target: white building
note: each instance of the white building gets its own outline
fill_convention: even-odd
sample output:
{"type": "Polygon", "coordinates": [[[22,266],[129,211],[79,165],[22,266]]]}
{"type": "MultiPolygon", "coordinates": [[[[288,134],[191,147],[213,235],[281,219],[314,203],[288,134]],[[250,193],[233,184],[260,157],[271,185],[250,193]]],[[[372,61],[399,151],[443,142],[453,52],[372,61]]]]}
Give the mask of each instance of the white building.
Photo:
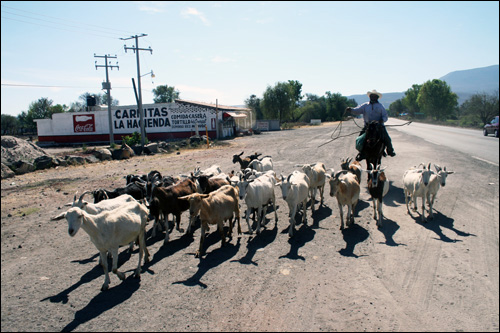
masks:
{"type": "MultiPolygon", "coordinates": [[[[251,110],[246,108],[224,106],[181,100],[176,100],[175,103],[153,104],[143,104],[145,129],[147,139],[151,141],[190,137],[198,131],[200,135],[206,134],[214,140],[217,136],[217,124],[219,128],[219,138],[232,136],[237,128],[250,128],[252,123],[251,110]]],[[[71,112],[53,114],[51,119],[36,119],[38,135],[38,142],[45,144],[98,143],[103,142],[109,142],[109,117],[107,109],[103,111],[71,112]]],[[[141,132],[140,123],[140,115],[135,104],[127,106],[115,106],[111,108],[112,117],[113,135],[115,142],[120,142],[124,136],[130,135],[135,132],[141,132]]]]}

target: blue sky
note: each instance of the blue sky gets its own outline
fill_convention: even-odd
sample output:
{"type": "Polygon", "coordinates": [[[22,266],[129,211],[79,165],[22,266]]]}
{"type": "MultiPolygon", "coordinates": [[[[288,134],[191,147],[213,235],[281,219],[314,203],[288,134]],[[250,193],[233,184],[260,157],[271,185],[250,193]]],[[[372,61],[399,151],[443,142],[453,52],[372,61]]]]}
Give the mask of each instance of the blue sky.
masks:
{"type": "Polygon", "coordinates": [[[1,1],[1,113],[15,116],[28,109],[30,104],[42,97],[50,98],[53,103],[71,105],[84,92],[101,93],[101,85],[105,78],[105,68],[95,68],[95,60],[102,66],[105,61],[93,55],[117,55],[110,63],[120,67],[109,72],[112,88],[111,95],[122,105],[136,105],[131,78],[137,79],[136,57],[132,50],[125,52],[124,45],[131,47],[136,43],[132,40],[124,41],[119,39],[143,33],[148,35],[139,39],[139,48],[151,48],[153,52],[140,51],[141,75],[153,70],[155,78],[146,75],[141,78],[144,105],[153,102],[152,89],[159,85],[175,86],[183,99],[225,105],[241,105],[253,94],[261,98],[267,87],[283,81],[296,80],[302,83],[302,92],[322,96],[328,91],[346,96],[365,93],[373,88],[383,93],[405,91],[413,85],[441,77],[453,71],[491,66],[499,63],[499,2],[464,1],[424,2],[204,2],[65,2],[45,2],[1,1]]]}

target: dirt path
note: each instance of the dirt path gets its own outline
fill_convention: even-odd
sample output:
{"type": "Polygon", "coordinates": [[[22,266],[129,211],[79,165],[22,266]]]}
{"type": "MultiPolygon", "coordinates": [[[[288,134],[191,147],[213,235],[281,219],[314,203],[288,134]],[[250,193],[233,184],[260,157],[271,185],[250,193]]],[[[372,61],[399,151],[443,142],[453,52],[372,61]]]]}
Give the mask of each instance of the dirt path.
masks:
{"type": "MultiPolygon", "coordinates": [[[[325,204],[313,212],[307,210],[307,225],[297,224],[294,238],[288,238],[288,209],[277,187],[278,223],[270,210],[267,215],[267,226],[260,235],[236,234],[226,247],[220,248],[220,238],[213,227],[205,242],[206,256],[201,260],[194,257],[201,233],[198,227],[192,238],[173,229],[168,246],[162,248],[164,234],[151,239],[149,230],[147,243],[152,259],[143,268],[140,280],[131,278],[138,256],[137,249],[130,255],[125,247],[120,250],[119,269],[128,275],[124,282],[111,273],[110,289],[104,293],[99,290],[105,278],[98,262],[97,251],[82,230],[73,238],[68,235],[66,220],[51,222],[50,218],[65,211],[64,204],[71,201],[75,192],[99,188],[111,189],[125,185],[124,175],[158,170],[164,174],[182,174],[217,163],[225,173],[239,168],[231,162],[233,154],[259,152],[273,157],[275,172],[287,175],[295,169],[294,164],[322,161],[330,168],[339,169],[341,158],[355,155],[353,137],[346,137],[318,148],[320,144],[329,140],[335,124],[325,124],[319,127],[269,133],[236,139],[224,147],[153,156],[41,171],[2,181],[1,244],[1,331],[499,331],[498,167],[485,164],[453,151],[444,151],[420,139],[395,131],[390,132],[398,154],[394,159],[384,159],[392,186],[385,200],[383,228],[377,229],[364,179],[354,226],[341,231],[337,201],[329,196],[329,185],[325,190],[325,204]],[[434,221],[419,223],[418,214],[407,215],[402,188],[402,173],[406,169],[423,161],[444,164],[455,171],[438,196],[434,221]]],[[[344,123],[342,135],[358,131],[352,124],[344,123]]],[[[187,228],[188,215],[184,212],[180,227],[187,228]]],[[[248,227],[243,219],[242,228],[245,233],[248,227]]],[[[246,206],[241,203],[242,217],[246,206]]]]}

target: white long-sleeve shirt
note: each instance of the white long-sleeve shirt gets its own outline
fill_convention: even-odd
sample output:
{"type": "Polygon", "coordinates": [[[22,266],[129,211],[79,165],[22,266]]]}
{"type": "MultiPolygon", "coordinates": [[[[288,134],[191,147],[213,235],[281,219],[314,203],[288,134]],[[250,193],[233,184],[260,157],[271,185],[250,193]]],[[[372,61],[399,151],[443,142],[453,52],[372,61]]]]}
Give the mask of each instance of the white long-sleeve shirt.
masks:
{"type": "Polygon", "coordinates": [[[385,123],[388,119],[388,115],[386,110],[382,104],[378,102],[370,105],[370,101],[362,104],[357,107],[351,109],[351,113],[356,114],[362,114],[364,119],[365,125],[369,124],[372,121],[376,121],[385,123]]]}

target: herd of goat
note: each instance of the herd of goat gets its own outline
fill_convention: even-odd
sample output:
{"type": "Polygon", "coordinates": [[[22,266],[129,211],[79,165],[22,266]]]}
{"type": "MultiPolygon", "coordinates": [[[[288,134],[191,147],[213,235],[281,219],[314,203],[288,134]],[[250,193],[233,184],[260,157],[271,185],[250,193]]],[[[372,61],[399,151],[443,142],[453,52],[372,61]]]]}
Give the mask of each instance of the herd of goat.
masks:
{"type": "MultiPolygon", "coordinates": [[[[242,158],[243,152],[233,156],[233,163],[239,163],[242,170],[225,175],[217,164],[203,170],[197,168],[187,176],[163,176],[157,170],[145,175],[126,175],[126,187],[110,191],[102,189],[84,192],[78,199],[76,193],[69,210],[53,218],[57,220],[67,218],[69,236],[74,236],[81,227],[89,236],[100,253],[100,261],[105,273],[105,281],[100,290],[108,289],[110,280],[108,274],[107,255],[112,255],[112,270],[122,281],[126,276],[117,270],[118,248],[128,244],[131,250],[135,244],[139,244],[139,262],[134,276],[140,277],[142,256],[147,264],[150,255],[146,247],[146,226],[150,218],[154,219],[151,236],[156,238],[156,231],[165,232],[164,245],[168,244],[170,231],[168,216],[173,214],[176,229],[180,231],[181,213],[189,211],[188,235],[193,233],[193,224],[199,218],[201,225],[201,235],[196,257],[202,257],[204,253],[203,242],[210,225],[217,225],[223,246],[227,238],[232,239],[233,221],[238,223],[237,232],[241,235],[240,214],[240,200],[246,203],[245,216],[249,234],[254,232],[249,221],[251,214],[256,226],[256,234],[260,233],[262,224],[266,219],[268,205],[272,204],[276,224],[278,219],[276,205],[275,186],[281,186],[282,197],[289,207],[289,237],[293,236],[295,228],[295,215],[302,210],[302,221],[306,224],[306,211],[309,199],[311,210],[315,210],[316,194],[319,189],[320,205],[324,203],[324,188],[327,181],[330,185],[330,196],[336,197],[340,213],[340,229],[344,229],[344,216],[343,207],[347,206],[346,226],[350,226],[354,220],[354,210],[359,199],[362,172],[367,172],[367,187],[373,202],[374,218],[377,222],[377,227],[382,227],[383,211],[383,197],[389,192],[389,181],[381,165],[372,165],[366,170],[361,167],[360,163],[349,158],[342,160],[340,171],[328,170],[323,163],[296,165],[299,169],[286,176],[275,174],[271,156],[262,157],[257,153],[242,158]],[[85,194],[93,194],[94,204],[83,200],[85,194]],[[230,224],[226,236],[224,224],[227,220],[230,224]]],[[[433,217],[433,203],[439,188],[445,185],[447,175],[454,173],[434,164],[436,172],[431,169],[431,164],[422,164],[405,171],[403,178],[404,194],[408,214],[412,203],[417,211],[417,197],[422,199],[421,220],[425,221],[425,201],[429,206],[429,218],[433,217]]]]}

